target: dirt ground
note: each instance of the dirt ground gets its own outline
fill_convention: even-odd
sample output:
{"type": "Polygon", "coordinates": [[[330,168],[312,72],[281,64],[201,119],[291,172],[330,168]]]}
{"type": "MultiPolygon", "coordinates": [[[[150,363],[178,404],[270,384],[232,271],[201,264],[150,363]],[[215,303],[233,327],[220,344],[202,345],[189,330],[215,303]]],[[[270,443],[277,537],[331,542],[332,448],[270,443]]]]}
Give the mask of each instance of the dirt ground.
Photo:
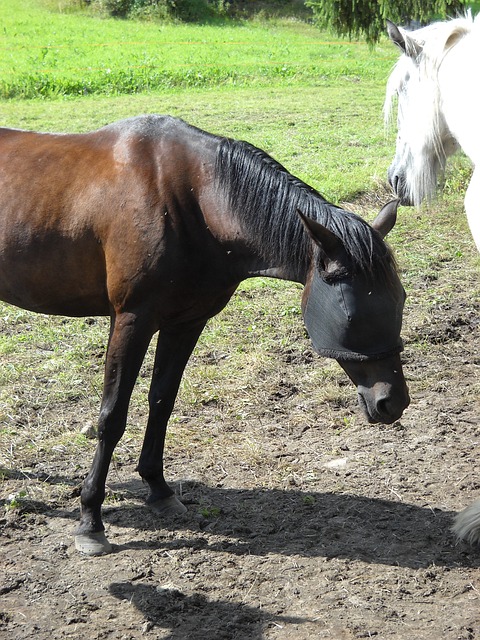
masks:
{"type": "MultiPolygon", "coordinates": [[[[167,473],[189,509],[187,514],[163,522],[143,504],[147,493],[134,470],[141,442],[130,437],[111,470],[104,513],[107,534],[115,549],[110,556],[85,559],[74,550],[72,535],[78,516],[79,487],[92,459],[94,443],[75,460],[59,446],[40,455],[24,446],[15,458],[2,451],[2,495],[9,505],[1,515],[0,637],[12,640],[98,639],[241,640],[388,638],[411,640],[476,640],[480,638],[480,550],[456,541],[449,530],[455,513],[480,496],[479,458],[480,304],[478,273],[472,266],[462,271],[462,261],[449,256],[405,275],[410,296],[405,319],[405,369],[413,401],[401,420],[390,426],[368,425],[357,409],[355,390],[338,369],[332,375],[340,391],[335,398],[323,398],[321,387],[313,393],[307,381],[322,360],[313,355],[298,318],[299,338],[290,349],[280,341],[275,350],[276,369],[265,373],[263,381],[238,398],[213,399],[193,405],[179,401],[166,461],[167,473]]],[[[91,409],[63,403],[60,416],[53,409],[43,419],[84,424],[91,409]]],[[[226,358],[210,354],[215,367],[225,367],[226,358]]],[[[131,419],[145,422],[145,406],[131,419]]]]}

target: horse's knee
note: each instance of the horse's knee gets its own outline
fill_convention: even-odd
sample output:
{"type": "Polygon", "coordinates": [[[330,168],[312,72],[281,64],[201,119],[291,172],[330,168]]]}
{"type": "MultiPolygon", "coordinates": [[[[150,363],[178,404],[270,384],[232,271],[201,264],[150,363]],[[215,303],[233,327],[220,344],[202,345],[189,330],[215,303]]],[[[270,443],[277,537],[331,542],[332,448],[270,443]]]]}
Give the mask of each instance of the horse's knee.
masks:
{"type": "Polygon", "coordinates": [[[126,428],[126,414],[122,412],[112,410],[109,408],[101,408],[97,424],[97,438],[98,440],[107,444],[115,446],[120,440],[126,428]]]}
{"type": "Polygon", "coordinates": [[[466,541],[471,544],[475,544],[480,543],[480,500],[478,500],[465,509],[456,516],[452,531],[456,534],[458,538],[466,541]]]}

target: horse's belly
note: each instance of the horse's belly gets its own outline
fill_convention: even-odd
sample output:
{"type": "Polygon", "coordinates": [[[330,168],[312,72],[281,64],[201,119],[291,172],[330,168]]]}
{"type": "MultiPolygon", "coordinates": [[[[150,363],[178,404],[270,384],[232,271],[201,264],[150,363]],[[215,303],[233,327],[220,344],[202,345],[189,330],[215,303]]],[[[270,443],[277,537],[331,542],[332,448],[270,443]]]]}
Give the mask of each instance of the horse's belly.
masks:
{"type": "Polygon", "coordinates": [[[73,297],[68,294],[61,296],[49,297],[15,292],[11,288],[3,289],[0,285],[0,300],[26,310],[53,315],[62,315],[72,317],[99,316],[109,315],[109,305],[107,300],[103,300],[94,296],[79,296],[73,297]]]}
{"type": "Polygon", "coordinates": [[[22,308],[42,313],[71,316],[108,315],[109,311],[104,260],[101,249],[90,242],[71,243],[59,238],[44,242],[39,240],[24,244],[7,242],[3,236],[0,246],[0,299],[4,301],[22,308]]]}
{"type": "Polygon", "coordinates": [[[62,282],[45,280],[40,287],[32,286],[31,280],[26,282],[21,279],[17,279],[13,282],[0,276],[0,300],[24,309],[40,313],[70,316],[88,316],[109,315],[109,305],[107,297],[100,290],[96,292],[78,289],[74,283],[69,283],[68,277],[62,282]]]}

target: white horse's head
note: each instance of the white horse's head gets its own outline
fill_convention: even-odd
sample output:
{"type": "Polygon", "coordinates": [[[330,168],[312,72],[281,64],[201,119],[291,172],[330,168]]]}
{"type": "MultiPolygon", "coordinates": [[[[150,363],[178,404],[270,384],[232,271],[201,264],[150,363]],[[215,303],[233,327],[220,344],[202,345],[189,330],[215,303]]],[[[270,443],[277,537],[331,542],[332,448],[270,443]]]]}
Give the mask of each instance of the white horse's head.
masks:
{"type": "Polygon", "coordinates": [[[388,32],[391,39],[401,50],[402,54],[388,81],[384,109],[385,121],[389,122],[395,97],[398,101],[398,133],[395,157],[388,171],[388,179],[403,205],[418,205],[425,199],[431,198],[437,189],[439,177],[443,176],[447,157],[456,151],[458,146],[448,127],[442,112],[442,98],[438,80],[438,71],[446,53],[472,28],[472,20],[469,14],[466,18],[436,23],[410,33],[388,21],[388,32]]]}

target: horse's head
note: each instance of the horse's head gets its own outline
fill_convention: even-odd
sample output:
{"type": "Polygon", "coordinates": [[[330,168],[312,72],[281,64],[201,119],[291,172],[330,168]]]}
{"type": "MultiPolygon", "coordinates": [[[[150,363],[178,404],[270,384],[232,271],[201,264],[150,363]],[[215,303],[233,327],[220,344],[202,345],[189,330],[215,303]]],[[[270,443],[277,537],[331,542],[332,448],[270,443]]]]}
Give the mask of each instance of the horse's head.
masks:
{"type": "MultiPolygon", "coordinates": [[[[317,248],[303,295],[302,306],[305,324],[315,349],[319,354],[336,359],[358,389],[359,401],[370,422],[391,423],[400,418],[410,401],[402,369],[400,354],[403,345],[400,336],[405,295],[392,259],[384,269],[370,272],[357,272],[351,269],[351,263],[342,240],[329,230],[314,220],[301,216],[304,223],[317,248]]],[[[396,218],[397,200],[384,207],[368,231],[373,235],[379,233],[383,238],[394,225],[396,218]]],[[[385,254],[389,256],[385,245],[385,254]]]]}
{"type": "Polygon", "coordinates": [[[388,170],[388,180],[403,205],[418,205],[425,199],[432,198],[437,188],[439,175],[443,174],[447,157],[456,151],[457,144],[448,128],[442,112],[438,76],[438,70],[445,54],[454,45],[455,37],[443,27],[449,23],[438,23],[409,33],[388,20],[387,25],[389,36],[402,53],[388,81],[384,108],[385,120],[389,120],[395,97],[398,102],[397,122],[398,130],[395,156],[388,170]]]}

